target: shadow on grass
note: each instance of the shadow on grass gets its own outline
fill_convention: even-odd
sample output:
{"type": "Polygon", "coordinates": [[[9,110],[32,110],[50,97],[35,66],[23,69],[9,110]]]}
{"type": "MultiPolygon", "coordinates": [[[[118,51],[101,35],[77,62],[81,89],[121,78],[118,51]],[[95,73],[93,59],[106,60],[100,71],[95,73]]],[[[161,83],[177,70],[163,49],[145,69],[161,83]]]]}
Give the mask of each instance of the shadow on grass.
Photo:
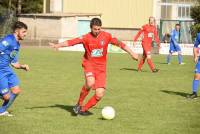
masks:
{"type": "Polygon", "coordinates": [[[160,91],[168,94],[181,96],[184,97],[188,97],[186,96],[190,94],[187,93],[176,91],[162,90],[160,90],[160,91]]]}
{"type": "MultiPolygon", "coordinates": [[[[122,70],[129,71],[133,71],[138,72],[138,70],[133,68],[122,68],[120,70],[124,71],[122,70]]],[[[142,72],[148,72],[143,70],[142,70],[142,72]]]]}
{"type": "Polygon", "coordinates": [[[57,104],[48,106],[44,106],[30,107],[25,109],[37,109],[50,108],[59,108],[69,112],[70,114],[71,112],[71,116],[78,116],[74,113],[73,108],[75,106],[67,105],[60,104],[57,104]]]}
{"type": "Polygon", "coordinates": [[[168,65],[166,62],[154,62],[157,64],[161,64],[168,65]]]}

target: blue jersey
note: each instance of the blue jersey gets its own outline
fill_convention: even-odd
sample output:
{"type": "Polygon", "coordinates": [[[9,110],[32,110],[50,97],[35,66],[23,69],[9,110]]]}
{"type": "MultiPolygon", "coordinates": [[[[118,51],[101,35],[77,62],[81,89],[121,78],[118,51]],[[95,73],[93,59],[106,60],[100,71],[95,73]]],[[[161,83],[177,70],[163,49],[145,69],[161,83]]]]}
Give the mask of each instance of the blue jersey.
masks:
{"type": "MultiPolygon", "coordinates": [[[[200,48],[200,33],[198,33],[196,39],[194,43],[194,48],[200,48]]],[[[195,69],[195,73],[200,73],[200,57],[196,65],[195,69]]]]}
{"type": "Polygon", "coordinates": [[[15,63],[18,62],[18,54],[20,46],[19,42],[18,42],[13,34],[11,34],[6,36],[1,40],[0,41],[0,79],[5,76],[9,74],[9,73],[13,73],[12,68],[10,66],[11,63],[15,63]]]}
{"type": "Polygon", "coordinates": [[[175,44],[173,45],[178,45],[179,38],[179,34],[180,34],[178,30],[177,32],[175,28],[171,33],[170,36],[171,36],[170,41],[170,43],[175,44]]]}
{"type": "Polygon", "coordinates": [[[171,53],[181,51],[181,49],[178,43],[179,39],[180,32],[178,30],[177,32],[175,28],[171,33],[170,36],[171,36],[170,41],[170,48],[169,52],[171,53]]]}

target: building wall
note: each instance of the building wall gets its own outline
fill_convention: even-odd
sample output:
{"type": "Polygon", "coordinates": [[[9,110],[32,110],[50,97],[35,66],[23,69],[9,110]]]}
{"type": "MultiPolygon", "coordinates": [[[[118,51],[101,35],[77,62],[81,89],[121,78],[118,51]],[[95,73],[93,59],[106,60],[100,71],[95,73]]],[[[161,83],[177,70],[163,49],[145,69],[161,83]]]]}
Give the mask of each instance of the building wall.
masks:
{"type": "Polygon", "coordinates": [[[102,15],[103,27],[116,28],[137,28],[141,27],[142,24],[147,23],[148,19],[148,17],[153,15],[153,6],[154,0],[104,0],[63,0],[63,12],[67,12],[94,13],[102,13],[102,15]]]}

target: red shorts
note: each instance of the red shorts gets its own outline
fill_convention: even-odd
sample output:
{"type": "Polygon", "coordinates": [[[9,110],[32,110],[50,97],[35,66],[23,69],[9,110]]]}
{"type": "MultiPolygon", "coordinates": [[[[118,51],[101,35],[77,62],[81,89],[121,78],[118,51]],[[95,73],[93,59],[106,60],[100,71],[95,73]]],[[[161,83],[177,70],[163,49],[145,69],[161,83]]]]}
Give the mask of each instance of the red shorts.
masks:
{"type": "Polygon", "coordinates": [[[92,65],[94,66],[90,65],[92,66],[88,65],[84,65],[83,63],[82,67],[83,65],[84,74],[85,72],[86,77],[94,77],[95,79],[95,84],[93,89],[102,88],[106,88],[106,67],[105,65],[96,67],[97,66],[92,65]]]}
{"type": "Polygon", "coordinates": [[[152,47],[151,44],[148,43],[144,44],[146,43],[142,43],[143,50],[143,54],[147,55],[151,54],[152,47]]]}

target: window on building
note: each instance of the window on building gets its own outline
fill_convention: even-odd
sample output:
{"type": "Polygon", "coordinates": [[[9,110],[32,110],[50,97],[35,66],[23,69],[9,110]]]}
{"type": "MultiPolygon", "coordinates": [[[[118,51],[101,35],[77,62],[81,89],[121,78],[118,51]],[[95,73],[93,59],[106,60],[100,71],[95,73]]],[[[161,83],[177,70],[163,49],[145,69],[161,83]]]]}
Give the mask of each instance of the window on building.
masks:
{"type": "Polygon", "coordinates": [[[190,6],[178,6],[178,18],[190,18],[190,6]]]}
{"type": "Polygon", "coordinates": [[[164,19],[170,19],[172,14],[172,6],[168,5],[162,5],[161,8],[161,18],[164,19]]]}

